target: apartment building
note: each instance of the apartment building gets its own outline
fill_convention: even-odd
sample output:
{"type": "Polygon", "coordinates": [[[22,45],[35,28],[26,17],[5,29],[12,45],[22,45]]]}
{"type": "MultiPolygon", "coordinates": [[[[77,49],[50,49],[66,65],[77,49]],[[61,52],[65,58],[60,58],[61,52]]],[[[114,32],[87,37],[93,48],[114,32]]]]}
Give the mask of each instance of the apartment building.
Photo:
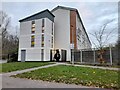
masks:
{"type": "Polygon", "coordinates": [[[25,18],[19,21],[20,23],[20,29],[19,46],[19,50],[18,61],[46,61],[50,60],[50,49],[53,49],[54,47],[54,17],[55,17],[48,9],[43,11],[42,11],[38,13],[25,18]]]}
{"type": "Polygon", "coordinates": [[[82,22],[81,18],[77,9],[73,8],[66,7],[60,6],[58,6],[53,9],[54,10],[49,11],[48,9],[20,20],[20,35],[19,48],[19,52],[18,61],[49,61],[54,59],[55,50],[59,50],[61,55],[60,61],[71,61],[72,57],[71,59],[72,53],[70,52],[74,49],[78,50],[83,49],[87,49],[91,48],[91,43],[88,36],[84,26],[82,22]]]}

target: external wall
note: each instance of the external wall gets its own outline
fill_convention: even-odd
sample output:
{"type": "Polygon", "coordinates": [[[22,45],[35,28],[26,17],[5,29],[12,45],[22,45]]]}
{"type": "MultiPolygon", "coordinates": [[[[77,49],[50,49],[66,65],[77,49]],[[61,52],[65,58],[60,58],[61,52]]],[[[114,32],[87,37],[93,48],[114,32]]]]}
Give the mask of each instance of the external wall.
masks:
{"type": "Polygon", "coordinates": [[[50,60],[50,49],[53,49],[54,45],[54,22],[53,25],[53,36],[52,33],[52,21],[50,21],[50,20],[46,18],[45,21],[45,48],[44,46],[45,52],[45,57],[44,61],[46,61],[50,60]],[[52,42],[51,44],[52,40],[52,36],[53,38],[53,48],[52,46],[52,42]]]}
{"type": "MultiPolygon", "coordinates": [[[[31,34],[31,23],[32,21],[21,22],[20,25],[20,33],[19,44],[19,48],[18,61],[21,61],[21,50],[26,50],[26,59],[24,60],[29,61],[41,61],[41,49],[44,49],[44,60],[42,61],[49,61],[50,59],[50,54],[51,44],[51,40],[52,34],[51,36],[52,26],[52,21],[47,18],[43,18],[45,19],[44,35],[44,47],[41,47],[41,43],[42,29],[42,19],[39,19],[35,20],[35,33],[33,34],[31,34]],[[35,35],[35,46],[33,47],[31,47],[31,36],[34,35],[35,35]]],[[[53,31],[54,33],[54,28],[53,31]]]]}
{"type": "Polygon", "coordinates": [[[91,48],[91,45],[87,36],[85,32],[85,30],[82,25],[82,23],[79,18],[77,14],[76,21],[76,26],[77,40],[77,45],[78,49],[86,49],[91,48]]]}
{"type": "Polygon", "coordinates": [[[31,42],[31,22],[29,21],[25,22],[21,22],[20,25],[20,30],[19,43],[19,48],[18,57],[18,61],[21,61],[21,50],[25,49],[26,50],[28,48],[30,48],[31,42]]]}
{"type": "Polygon", "coordinates": [[[71,45],[74,41],[74,48],[77,49],[83,49],[88,48],[90,47],[90,43],[89,42],[85,31],[83,25],[82,27],[82,23],[78,16],[76,11],[74,10],[56,9],[58,10],[56,10],[52,12],[55,16],[55,49],[63,49],[67,50],[67,60],[70,61],[71,59],[71,52],[70,43],[71,45]],[[78,39],[79,36],[79,41],[78,39]]]}
{"type": "Polygon", "coordinates": [[[81,34],[82,36],[82,32],[83,30],[82,25],[78,16],[77,14],[76,16],[76,27],[77,39],[77,45],[78,49],[82,49],[83,48],[82,41],[82,37],[81,34]]]}
{"type": "Polygon", "coordinates": [[[74,48],[77,49],[77,42],[76,33],[77,35],[76,30],[76,11],[72,11],[71,9],[70,14],[70,43],[74,43],[74,48]]]}
{"type": "Polygon", "coordinates": [[[55,38],[54,37],[55,41],[55,47],[54,45],[55,49],[62,49],[67,50],[67,59],[68,61],[71,60],[70,45],[70,12],[71,11],[62,9],[58,9],[56,10],[53,12],[52,12],[55,16],[55,36],[54,34],[55,38]]]}

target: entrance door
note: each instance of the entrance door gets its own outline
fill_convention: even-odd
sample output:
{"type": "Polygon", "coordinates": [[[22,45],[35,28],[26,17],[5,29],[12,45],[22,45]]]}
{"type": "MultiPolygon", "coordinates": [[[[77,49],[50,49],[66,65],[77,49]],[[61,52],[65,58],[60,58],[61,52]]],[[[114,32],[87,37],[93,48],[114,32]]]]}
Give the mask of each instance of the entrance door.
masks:
{"type": "Polygon", "coordinates": [[[50,61],[52,61],[52,50],[50,50],[50,61]]]}
{"type": "Polygon", "coordinates": [[[41,61],[44,61],[44,49],[41,49],[41,61]]]}
{"type": "Polygon", "coordinates": [[[61,61],[65,62],[66,60],[67,51],[65,50],[61,50],[61,54],[62,58],[61,56],[61,61]]]}
{"type": "Polygon", "coordinates": [[[26,50],[21,50],[21,62],[25,62],[26,54],[26,50]]]}

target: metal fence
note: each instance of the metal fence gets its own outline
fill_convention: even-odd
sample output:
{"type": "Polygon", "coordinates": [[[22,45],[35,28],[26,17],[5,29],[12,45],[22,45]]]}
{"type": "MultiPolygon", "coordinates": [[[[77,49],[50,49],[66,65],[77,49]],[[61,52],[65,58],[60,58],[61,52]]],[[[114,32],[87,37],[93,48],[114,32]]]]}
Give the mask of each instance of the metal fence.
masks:
{"type": "MultiPolygon", "coordinates": [[[[76,50],[72,50],[71,53],[72,55],[70,56],[74,55],[74,62],[78,62],[88,64],[99,64],[100,63],[99,58],[99,54],[97,49],[93,48],[94,49],[88,49],[76,50]]],[[[120,62],[118,53],[119,51],[120,52],[119,50],[118,52],[118,48],[117,47],[113,47],[109,46],[109,47],[104,48],[103,58],[106,64],[115,65],[116,64],[120,64],[120,62]]],[[[72,56],[71,59],[73,60],[72,56]]]]}

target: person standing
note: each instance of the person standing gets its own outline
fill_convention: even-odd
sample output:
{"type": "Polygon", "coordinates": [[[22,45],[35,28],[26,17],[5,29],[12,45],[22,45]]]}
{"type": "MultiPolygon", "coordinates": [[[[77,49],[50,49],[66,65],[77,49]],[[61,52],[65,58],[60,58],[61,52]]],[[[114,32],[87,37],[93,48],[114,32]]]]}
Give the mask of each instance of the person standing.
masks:
{"type": "Polygon", "coordinates": [[[60,58],[59,50],[56,50],[56,55],[55,53],[54,57],[58,63],[60,58]]]}

